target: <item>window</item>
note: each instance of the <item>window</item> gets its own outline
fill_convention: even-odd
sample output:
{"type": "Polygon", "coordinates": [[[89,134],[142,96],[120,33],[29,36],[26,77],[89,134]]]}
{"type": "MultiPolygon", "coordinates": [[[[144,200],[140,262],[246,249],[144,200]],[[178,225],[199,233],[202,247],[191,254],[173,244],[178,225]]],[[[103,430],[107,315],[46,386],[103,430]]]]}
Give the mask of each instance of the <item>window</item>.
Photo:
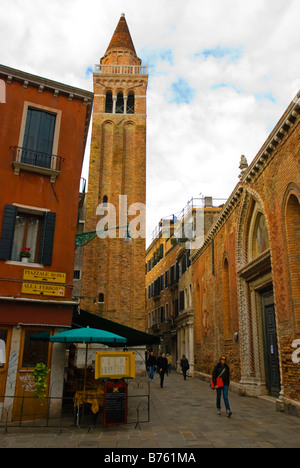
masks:
{"type": "Polygon", "coordinates": [[[36,216],[30,215],[26,213],[17,213],[15,221],[15,227],[11,260],[18,261],[20,260],[20,252],[24,249],[30,249],[29,252],[30,256],[29,261],[33,263],[37,263],[38,261],[39,246],[41,234],[42,218],[41,216],[36,216]]]}
{"type": "Polygon", "coordinates": [[[111,91],[107,91],[106,94],[105,111],[105,113],[112,113],[113,111],[113,104],[112,93],[111,91]]]}
{"type": "Polygon", "coordinates": [[[8,330],[4,329],[0,329],[0,368],[3,368],[5,363],[6,363],[6,346],[7,340],[8,330]]]}
{"type": "Polygon", "coordinates": [[[45,265],[52,265],[52,256],[55,226],[56,214],[49,212],[36,212],[38,211],[18,207],[14,205],[5,205],[0,244],[0,258],[6,260],[20,261],[20,254],[22,249],[26,248],[30,249],[30,255],[29,262],[34,263],[39,263],[45,265]]]}
{"type": "Polygon", "coordinates": [[[264,252],[269,249],[269,238],[268,233],[265,216],[261,213],[259,213],[257,217],[254,231],[253,244],[253,258],[255,258],[262,254],[264,252]]]}
{"type": "Polygon", "coordinates": [[[98,297],[98,303],[104,303],[104,294],[102,293],[100,293],[98,297]]]}
{"type": "Polygon", "coordinates": [[[74,272],[73,279],[76,280],[80,280],[81,273],[80,270],[74,270],[74,272]]]}
{"type": "Polygon", "coordinates": [[[51,169],[53,145],[55,127],[56,119],[56,115],[51,113],[29,107],[27,113],[24,137],[22,147],[21,162],[27,164],[51,169]]]}
{"type": "Polygon", "coordinates": [[[119,92],[117,95],[116,108],[116,113],[119,113],[123,114],[124,112],[124,101],[123,92],[119,92]]]}
{"type": "Polygon", "coordinates": [[[127,99],[127,106],[126,113],[129,114],[134,114],[135,108],[135,100],[133,92],[130,92],[127,99]]]}
{"type": "Polygon", "coordinates": [[[22,368],[34,368],[37,363],[43,363],[47,366],[48,357],[48,353],[49,343],[47,342],[32,340],[31,337],[37,334],[39,330],[35,329],[30,329],[32,330],[27,329],[24,333],[24,344],[22,362],[22,368]]]}

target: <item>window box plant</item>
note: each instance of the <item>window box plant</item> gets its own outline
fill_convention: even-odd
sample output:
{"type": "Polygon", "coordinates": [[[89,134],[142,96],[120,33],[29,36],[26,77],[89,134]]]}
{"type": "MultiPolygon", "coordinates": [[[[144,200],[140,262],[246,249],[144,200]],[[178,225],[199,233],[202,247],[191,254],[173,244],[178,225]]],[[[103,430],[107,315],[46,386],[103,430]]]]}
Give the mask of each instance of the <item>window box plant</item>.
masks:
{"type": "Polygon", "coordinates": [[[22,248],[20,253],[20,257],[21,261],[27,263],[29,258],[31,257],[30,250],[30,248],[26,247],[27,248],[22,248]]]}

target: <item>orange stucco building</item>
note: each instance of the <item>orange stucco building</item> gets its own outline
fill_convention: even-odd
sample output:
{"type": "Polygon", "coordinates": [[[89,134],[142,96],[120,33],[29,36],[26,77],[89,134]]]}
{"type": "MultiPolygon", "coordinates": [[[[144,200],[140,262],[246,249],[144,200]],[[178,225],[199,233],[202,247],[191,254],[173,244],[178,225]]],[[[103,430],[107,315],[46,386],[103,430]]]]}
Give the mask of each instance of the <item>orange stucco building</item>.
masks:
{"type": "MultiPolygon", "coordinates": [[[[32,392],[32,369],[37,362],[43,362],[50,367],[55,357],[49,343],[34,342],[29,338],[41,331],[48,331],[52,335],[58,328],[71,326],[73,309],[76,304],[72,300],[72,285],[79,196],[79,189],[83,159],[93,100],[93,93],[0,65],[1,100],[0,107],[0,178],[1,186],[0,209],[0,341],[1,345],[0,364],[0,405],[7,393],[18,396],[25,391],[32,392]]],[[[14,416],[18,413],[18,407],[13,407],[14,416]]]]}

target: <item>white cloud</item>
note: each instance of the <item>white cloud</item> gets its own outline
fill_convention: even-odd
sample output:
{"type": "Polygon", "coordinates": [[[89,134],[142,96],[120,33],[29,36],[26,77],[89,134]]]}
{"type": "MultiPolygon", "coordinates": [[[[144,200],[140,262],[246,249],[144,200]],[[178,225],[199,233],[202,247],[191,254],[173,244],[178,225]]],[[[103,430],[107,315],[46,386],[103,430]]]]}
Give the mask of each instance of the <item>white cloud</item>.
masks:
{"type": "Polygon", "coordinates": [[[300,8],[299,0],[253,0],[249,3],[238,0],[184,0],[112,0],[108,2],[95,0],[30,0],[0,0],[0,60],[3,64],[92,91],[92,77],[89,72],[104,54],[122,12],[125,14],[138,55],[149,68],[147,156],[147,172],[148,236],[162,217],[180,211],[192,196],[197,197],[200,193],[220,198],[228,197],[238,180],[240,155],[244,154],[251,161],[295,94],[300,81],[299,64],[299,38],[298,27],[300,8]]]}

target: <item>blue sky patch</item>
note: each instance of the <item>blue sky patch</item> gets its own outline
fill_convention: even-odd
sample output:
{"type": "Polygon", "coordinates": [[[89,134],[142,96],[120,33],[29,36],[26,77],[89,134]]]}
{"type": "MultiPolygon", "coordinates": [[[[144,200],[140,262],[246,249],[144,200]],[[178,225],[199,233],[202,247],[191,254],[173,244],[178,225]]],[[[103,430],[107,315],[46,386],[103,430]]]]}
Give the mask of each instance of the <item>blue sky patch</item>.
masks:
{"type": "Polygon", "coordinates": [[[201,50],[194,55],[194,59],[200,57],[206,60],[211,57],[219,61],[225,58],[227,58],[229,62],[233,63],[237,61],[243,56],[244,50],[242,46],[238,47],[224,47],[218,46],[214,48],[210,48],[201,50]]]}
{"type": "Polygon", "coordinates": [[[90,66],[86,68],[85,75],[85,79],[89,79],[91,74],[92,76],[94,71],[93,67],[90,66]]]}
{"type": "Polygon", "coordinates": [[[166,93],[166,98],[169,103],[184,104],[188,104],[194,99],[196,92],[196,90],[190,87],[188,81],[181,77],[179,77],[176,82],[173,82],[167,94],[166,93]]]}
{"type": "Polygon", "coordinates": [[[268,100],[272,102],[272,103],[276,103],[277,102],[276,99],[271,91],[264,93],[257,93],[256,92],[255,97],[257,101],[268,100]]]}
{"type": "Polygon", "coordinates": [[[223,82],[212,85],[211,88],[213,90],[215,90],[223,88],[230,88],[237,92],[239,94],[243,93],[243,90],[239,88],[235,85],[231,83],[226,83],[223,82]]]}
{"type": "Polygon", "coordinates": [[[141,51],[140,55],[143,57],[143,62],[148,68],[155,69],[155,68],[159,62],[165,62],[169,63],[169,65],[173,66],[174,64],[174,54],[172,50],[172,49],[165,48],[157,49],[152,49],[148,47],[144,47],[141,51]]]}

